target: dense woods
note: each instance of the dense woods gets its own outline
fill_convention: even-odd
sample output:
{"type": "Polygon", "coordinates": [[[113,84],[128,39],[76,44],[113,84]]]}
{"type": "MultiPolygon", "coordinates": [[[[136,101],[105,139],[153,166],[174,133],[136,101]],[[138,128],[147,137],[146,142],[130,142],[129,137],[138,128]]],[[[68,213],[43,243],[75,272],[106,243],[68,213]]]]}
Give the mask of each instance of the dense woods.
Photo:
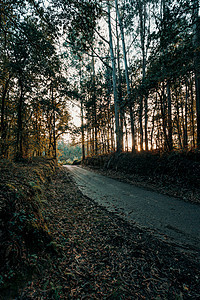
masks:
{"type": "MultiPolygon", "coordinates": [[[[198,3],[190,1],[180,1],[176,3],[172,1],[135,1],[109,2],[102,4],[104,25],[95,30],[93,46],[91,50],[89,64],[91,73],[89,77],[90,88],[84,98],[86,120],[85,129],[87,136],[86,148],[88,153],[104,153],[115,150],[120,151],[151,150],[155,149],[169,151],[176,149],[185,149],[198,147],[199,143],[199,105],[198,92],[199,30],[198,3]],[[104,64],[99,68],[98,57],[104,64]]],[[[85,76],[82,81],[88,86],[88,63],[85,68],[85,76]]]]}
{"type": "Polygon", "coordinates": [[[0,151],[2,157],[19,159],[26,157],[45,155],[55,157],[57,153],[57,142],[62,134],[73,130],[70,124],[71,114],[67,105],[72,102],[80,108],[81,127],[79,132],[81,137],[76,139],[82,146],[82,157],[112,152],[149,150],[170,151],[177,149],[200,148],[200,77],[199,73],[200,55],[199,6],[198,1],[181,0],[176,2],[171,0],[151,1],[147,0],[105,1],[78,1],[52,0],[47,2],[30,0],[24,1],[10,1],[1,1],[0,45],[1,51],[0,103],[1,107],[1,138],[0,151]]]}
{"type": "MultiPolygon", "coordinates": [[[[179,215],[184,213],[176,205],[175,199],[171,198],[170,206],[160,217],[165,219],[172,212],[176,221],[174,226],[158,224],[183,236],[188,243],[183,245],[163,232],[160,240],[156,228],[145,227],[133,219],[129,222],[134,209],[126,210],[126,194],[134,203],[134,197],[152,204],[153,198],[132,192],[120,190],[121,198],[113,195],[102,195],[103,203],[113,197],[115,204],[110,212],[95,202],[90,194],[82,194],[80,187],[92,186],[93,173],[87,177],[86,173],[88,166],[97,172],[128,183],[131,189],[137,186],[158,192],[163,206],[167,206],[162,194],[178,197],[182,199],[193,219],[200,201],[200,23],[199,0],[0,0],[0,298],[5,299],[194,299],[200,299],[199,288],[200,269],[199,262],[199,237],[178,228],[179,215]],[[61,164],[79,164],[82,158],[82,168],[71,166],[60,167],[61,164]],[[79,170],[74,178],[71,169],[79,170]]],[[[193,224],[184,214],[185,226],[198,232],[199,217],[193,224]]],[[[101,185],[106,191],[106,181],[99,179],[94,187],[97,198],[101,185]]],[[[153,225],[154,219],[147,207],[142,207],[149,215],[153,225]]],[[[160,214],[156,200],[155,213],[160,214]]]]}

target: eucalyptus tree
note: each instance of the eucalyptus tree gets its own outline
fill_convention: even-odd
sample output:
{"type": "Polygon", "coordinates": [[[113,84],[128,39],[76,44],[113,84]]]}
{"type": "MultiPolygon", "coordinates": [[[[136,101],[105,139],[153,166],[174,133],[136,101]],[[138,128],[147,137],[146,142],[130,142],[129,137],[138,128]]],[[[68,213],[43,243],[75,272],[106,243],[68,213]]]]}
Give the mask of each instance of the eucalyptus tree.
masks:
{"type": "Polygon", "coordinates": [[[200,25],[199,6],[199,2],[198,0],[194,0],[192,1],[193,7],[193,15],[192,13],[193,21],[193,31],[194,36],[193,40],[194,44],[194,52],[195,50],[194,59],[195,81],[196,95],[196,103],[197,123],[197,146],[199,150],[200,148],[200,70],[200,50],[199,52],[200,44],[200,25]]]}
{"type": "Polygon", "coordinates": [[[146,73],[148,60],[148,56],[150,51],[151,39],[151,35],[154,25],[152,21],[152,13],[153,9],[154,1],[145,1],[141,0],[137,1],[131,0],[126,1],[124,6],[125,16],[124,15],[125,22],[125,26],[129,35],[132,35],[134,51],[137,55],[137,64],[141,69],[140,84],[139,82],[140,88],[136,88],[138,94],[137,96],[139,104],[138,115],[139,122],[140,148],[142,150],[145,144],[145,149],[148,150],[148,101],[148,91],[146,85],[146,73]]]}
{"type": "Polygon", "coordinates": [[[121,130],[119,120],[120,106],[118,96],[117,88],[116,65],[114,52],[113,45],[113,40],[112,33],[111,20],[110,5],[110,1],[107,1],[107,11],[108,23],[109,39],[110,53],[112,65],[112,69],[113,89],[114,98],[115,110],[115,121],[116,139],[116,143],[117,149],[116,147],[117,152],[121,152],[122,150],[122,142],[120,130],[121,130]]]}
{"type": "Polygon", "coordinates": [[[156,28],[154,34],[154,39],[156,38],[155,46],[151,53],[148,73],[151,72],[151,77],[147,79],[159,83],[160,81],[160,108],[164,138],[165,149],[169,151],[173,149],[175,128],[173,130],[173,124],[177,124],[177,131],[180,132],[181,126],[183,131],[183,145],[187,148],[188,140],[187,134],[188,120],[187,116],[188,114],[189,97],[188,90],[188,80],[191,76],[192,68],[192,55],[193,57],[191,24],[191,3],[188,1],[181,2],[178,4],[173,1],[161,1],[161,12],[158,12],[155,19],[156,28]],[[174,121],[180,118],[179,106],[182,110],[182,125],[174,121]],[[174,88],[179,90],[184,86],[186,87],[182,89],[182,95],[177,97],[176,96],[177,94],[174,88]],[[184,97],[184,108],[181,98],[184,97]]]}
{"type": "Polygon", "coordinates": [[[130,112],[131,129],[132,137],[132,153],[135,149],[135,139],[134,120],[132,108],[131,93],[130,82],[129,78],[129,74],[127,58],[127,52],[125,42],[124,27],[119,9],[118,4],[118,0],[115,0],[115,7],[118,20],[120,29],[121,37],[123,52],[123,56],[125,71],[126,84],[127,92],[128,104],[130,112]]]}

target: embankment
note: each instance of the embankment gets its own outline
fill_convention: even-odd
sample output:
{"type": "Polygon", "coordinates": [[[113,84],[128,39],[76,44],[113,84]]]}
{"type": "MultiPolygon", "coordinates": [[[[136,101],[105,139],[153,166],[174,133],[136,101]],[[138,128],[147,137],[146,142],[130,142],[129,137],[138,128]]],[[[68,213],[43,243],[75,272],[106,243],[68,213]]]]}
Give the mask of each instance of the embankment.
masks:
{"type": "Polygon", "coordinates": [[[23,277],[32,272],[32,268],[33,262],[38,253],[39,249],[45,249],[50,245],[51,239],[51,235],[48,228],[48,225],[43,215],[43,207],[46,201],[45,192],[46,185],[50,180],[56,169],[56,161],[51,159],[36,158],[32,160],[16,163],[5,160],[0,160],[0,171],[1,175],[0,180],[0,254],[1,261],[0,266],[0,289],[5,290],[9,290],[10,285],[14,282],[17,288],[20,281],[23,281],[23,277]]]}

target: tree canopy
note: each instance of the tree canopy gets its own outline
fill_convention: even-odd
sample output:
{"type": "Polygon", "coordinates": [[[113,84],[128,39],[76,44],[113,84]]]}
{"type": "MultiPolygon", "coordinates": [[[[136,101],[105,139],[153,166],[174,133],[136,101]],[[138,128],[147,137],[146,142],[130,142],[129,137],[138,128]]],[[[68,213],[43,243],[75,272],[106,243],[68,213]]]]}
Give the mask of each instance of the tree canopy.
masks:
{"type": "Polygon", "coordinates": [[[176,2],[172,0],[148,1],[141,0],[111,1],[95,0],[91,1],[59,0],[44,1],[40,0],[12,1],[2,0],[0,6],[1,15],[0,24],[0,104],[1,112],[0,153],[2,157],[19,159],[36,155],[46,155],[56,157],[58,140],[65,132],[74,132],[70,126],[73,112],[69,112],[69,105],[72,101],[80,108],[81,128],[76,142],[82,145],[82,157],[117,151],[135,151],[148,150],[171,151],[175,149],[200,148],[200,83],[199,68],[200,22],[198,1],[183,0],[176,2]]]}

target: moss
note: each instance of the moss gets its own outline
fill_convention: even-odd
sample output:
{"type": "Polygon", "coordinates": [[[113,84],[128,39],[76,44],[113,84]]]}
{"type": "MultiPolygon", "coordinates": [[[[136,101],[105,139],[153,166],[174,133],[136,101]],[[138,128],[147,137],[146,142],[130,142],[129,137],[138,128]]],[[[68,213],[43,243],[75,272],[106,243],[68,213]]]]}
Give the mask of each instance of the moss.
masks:
{"type": "Polygon", "coordinates": [[[34,161],[14,163],[4,160],[0,160],[0,170],[1,174],[0,183],[0,233],[1,237],[0,254],[2,262],[0,269],[1,276],[0,281],[0,289],[6,287],[22,273],[29,269],[27,262],[27,257],[31,252],[36,252],[40,249],[48,246],[52,240],[47,222],[42,215],[43,203],[46,201],[45,196],[45,187],[46,183],[54,173],[56,168],[56,162],[52,160],[42,158],[36,159],[35,157],[34,161]],[[12,271],[12,276],[8,274],[12,271]]]}

